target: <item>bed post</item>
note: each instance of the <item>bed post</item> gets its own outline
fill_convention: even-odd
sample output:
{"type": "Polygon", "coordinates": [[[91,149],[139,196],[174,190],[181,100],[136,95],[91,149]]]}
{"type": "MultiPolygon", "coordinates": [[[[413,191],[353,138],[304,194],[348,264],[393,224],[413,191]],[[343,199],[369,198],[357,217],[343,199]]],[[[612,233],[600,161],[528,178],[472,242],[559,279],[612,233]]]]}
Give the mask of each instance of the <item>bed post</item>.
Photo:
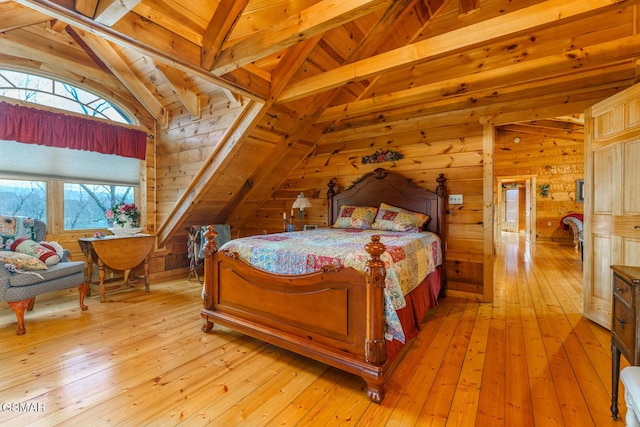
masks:
{"type": "MultiPolygon", "coordinates": [[[[385,252],[386,248],[380,241],[380,236],[373,235],[370,242],[364,248],[371,257],[366,263],[365,273],[366,283],[366,305],[367,327],[365,341],[365,362],[381,368],[387,362],[386,346],[384,334],[385,317],[384,312],[384,293],[386,272],[384,261],[380,260],[380,256],[385,252]]],[[[375,402],[381,402],[384,396],[383,381],[376,373],[369,379],[366,371],[363,376],[368,386],[367,395],[375,402]]]]}
{"type": "Polygon", "coordinates": [[[335,183],[334,178],[331,178],[327,185],[329,187],[327,193],[327,198],[328,214],[327,218],[328,223],[327,224],[330,228],[334,223],[336,218],[333,218],[333,198],[336,193],[334,189],[335,183]]]}
{"type": "Polygon", "coordinates": [[[440,237],[441,241],[442,261],[441,270],[441,289],[439,295],[442,298],[446,297],[447,281],[445,262],[446,236],[446,216],[447,212],[446,208],[447,204],[447,188],[445,184],[447,180],[443,173],[440,173],[437,179],[438,185],[436,189],[436,193],[439,197],[438,206],[438,215],[439,219],[437,233],[440,237]]]}
{"type": "MultiPolygon", "coordinates": [[[[211,280],[214,269],[213,262],[213,256],[218,250],[218,248],[215,239],[218,233],[214,229],[213,225],[208,225],[206,230],[203,235],[206,240],[203,252],[204,258],[204,266],[205,272],[204,277],[203,300],[203,304],[205,308],[210,309],[213,304],[211,292],[212,286],[211,280]]],[[[204,323],[200,329],[204,332],[209,332],[214,326],[212,322],[203,316],[204,323]]]]}

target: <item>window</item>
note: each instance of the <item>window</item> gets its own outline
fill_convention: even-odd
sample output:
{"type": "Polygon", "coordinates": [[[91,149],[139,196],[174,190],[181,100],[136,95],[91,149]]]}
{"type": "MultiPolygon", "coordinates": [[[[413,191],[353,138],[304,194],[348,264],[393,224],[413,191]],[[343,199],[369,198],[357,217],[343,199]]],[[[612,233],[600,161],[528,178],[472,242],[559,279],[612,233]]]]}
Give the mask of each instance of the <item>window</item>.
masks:
{"type": "Polygon", "coordinates": [[[51,78],[15,71],[0,69],[0,96],[65,110],[76,113],[122,123],[132,124],[134,122],[122,110],[102,97],[77,87],[51,78]]]}
{"type": "MultiPolygon", "coordinates": [[[[0,140],[0,214],[35,217],[47,223],[49,232],[60,233],[64,231],[109,228],[105,215],[106,210],[121,202],[134,203],[139,186],[142,163],[139,159],[89,151],[0,140]]],[[[6,97],[120,123],[132,124],[135,118],[101,96],[55,79],[14,71],[0,69],[0,96],[6,97]]]]}
{"type": "MultiPolygon", "coordinates": [[[[47,206],[51,207],[60,205],[64,206],[63,228],[54,232],[89,229],[100,229],[110,227],[105,215],[106,210],[119,203],[134,203],[138,186],[124,185],[83,183],[71,183],[53,179],[45,180],[7,179],[1,178],[0,183],[0,214],[11,216],[24,216],[36,218],[48,223],[48,229],[52,233],[51,221],[56,222],[51,218],[47,218],[47,206]]],[[[55,215],[55,209],[52,209],[51,215],[55,215]]]]}
{"type": "Polygon", "coordinates": [[[110,226],[105,216],[105,211],[118,203],[134,203],[134,187],[130,186],[89,184],[69,183],[64,183],[64,230],[72,230],[102,228],[108,228],[110,226]]]}
{"type": "Polygon", "coordinates": [[[0,214],[11,216],[24,216],[31,217],[46,221],[46,204],[47,184],[43,181],[36,181],[5,179],[0,179],[0,214]]]}

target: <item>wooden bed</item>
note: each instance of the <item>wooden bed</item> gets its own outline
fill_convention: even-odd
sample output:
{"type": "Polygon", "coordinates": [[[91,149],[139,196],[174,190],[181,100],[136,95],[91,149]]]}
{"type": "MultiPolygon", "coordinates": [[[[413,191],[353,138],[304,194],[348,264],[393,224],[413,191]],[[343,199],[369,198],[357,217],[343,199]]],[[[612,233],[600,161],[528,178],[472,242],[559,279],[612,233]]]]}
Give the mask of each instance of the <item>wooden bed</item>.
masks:
{"type": "MultiPolygon", "coordinates": [[[[364,275],[351,268],[336,269],[327,267],[316,273],[286,276],[273,274],[253,267],[238,258],[237,254],[217,250],[214,240],[215,233],[211,227],[204,233],[206,237],[202,318],[204,322],[202,329],[206,333],[217,323],[345,371],[361,376],[367,384],[367,394],[374,402],[381,402],[384,397],[384,384],[390,373],[393,356],[389,357],[384,332],[384,290],[385,268],[379,256],[385,252],[384,244],[374,235],[365,250],[370,255],[364,275]]],[[[407,209],[428,214],[431,219],[426,227],[441,237],[444,252],[446,179],[440,173],[436,193],[419,188],[400,176],[381,168],[362,177],[341,193],[335,195],[333,179],[328,185],[328,224],[334,224],[341,205],[378,206],[381,201],[407,209]]],[[[440,269],[439,276],[444,294],[445,273],[440,269]]]]}

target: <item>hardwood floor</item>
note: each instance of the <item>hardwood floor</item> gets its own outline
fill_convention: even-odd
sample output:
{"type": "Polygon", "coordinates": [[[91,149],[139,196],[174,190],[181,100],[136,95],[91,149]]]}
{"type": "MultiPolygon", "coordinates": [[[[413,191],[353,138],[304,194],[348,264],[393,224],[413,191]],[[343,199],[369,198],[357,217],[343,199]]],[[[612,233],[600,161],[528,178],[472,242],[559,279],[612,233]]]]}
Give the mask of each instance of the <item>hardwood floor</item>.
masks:
{"type": "Polygon", "coordinates": [[[97,296],[88,297],[89,311],[80,313],[75,292],[67,291],[40,298],[26,317],[27,335],[15,336],[15,317],[4,302],[0,307],[0,400],[3,404],[23,402],[31,404],[31,412],[0,411],[0,423],[8,425],[96,425],[275,426],[279,425],[438,426],[624,426],[625,404],[621,392],[619,422],[610,418],[610,333],[582,317],[581,261],[575,248],[542,243],[530,248],[512,235],[505,235],[496,266],[495,302],[489,305],[447,297],[431,312],[422,331],[392,375],[384,402],[378,406],[367,399],[362,379],[217,326],[208,335],[200,332],[200,284],[182,279],[152,285],[148,295],[139,288],[107,295],[107,302],[101,305],[97,296]]]}

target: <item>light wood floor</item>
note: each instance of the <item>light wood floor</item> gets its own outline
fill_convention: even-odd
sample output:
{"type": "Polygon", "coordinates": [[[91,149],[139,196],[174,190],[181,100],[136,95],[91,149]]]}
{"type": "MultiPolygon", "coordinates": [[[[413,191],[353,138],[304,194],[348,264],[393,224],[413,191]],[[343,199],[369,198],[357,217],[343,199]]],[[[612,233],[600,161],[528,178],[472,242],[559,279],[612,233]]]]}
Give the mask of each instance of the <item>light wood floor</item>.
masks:
{"type": "MultiPolygon", "coordinates": [[[[543,243],[531,248],[513,238],[500,245],[494,304],[482,304],[447,297],[432,311],[422,331],[392,375],[384,402],[380,405],[369,402],[361,379],[220,327],[207,335],[200,332],[200,285],[182,279],[153,285],[149,295],[137,289],[110,294],[103,305],[96,296],[88,298],[89,311],[80,313],[75,292],[67,291],[38,299],[34,312],[27,313],[27,336],[15,337],[15,318],[6,304],[0,303],[0,404],[26,402],[44,412],[0,412],[0,423],[8,425],[122,425],[129,426],[156,425],[275,426],[279,425],[438,426],[624,426],[623,421],[613,422],[610,416],[610,333],[582,317],[581,262],[574,248],[543,243]]],[[[626,410],[620,397],[621,421],[626,410]]]]}

